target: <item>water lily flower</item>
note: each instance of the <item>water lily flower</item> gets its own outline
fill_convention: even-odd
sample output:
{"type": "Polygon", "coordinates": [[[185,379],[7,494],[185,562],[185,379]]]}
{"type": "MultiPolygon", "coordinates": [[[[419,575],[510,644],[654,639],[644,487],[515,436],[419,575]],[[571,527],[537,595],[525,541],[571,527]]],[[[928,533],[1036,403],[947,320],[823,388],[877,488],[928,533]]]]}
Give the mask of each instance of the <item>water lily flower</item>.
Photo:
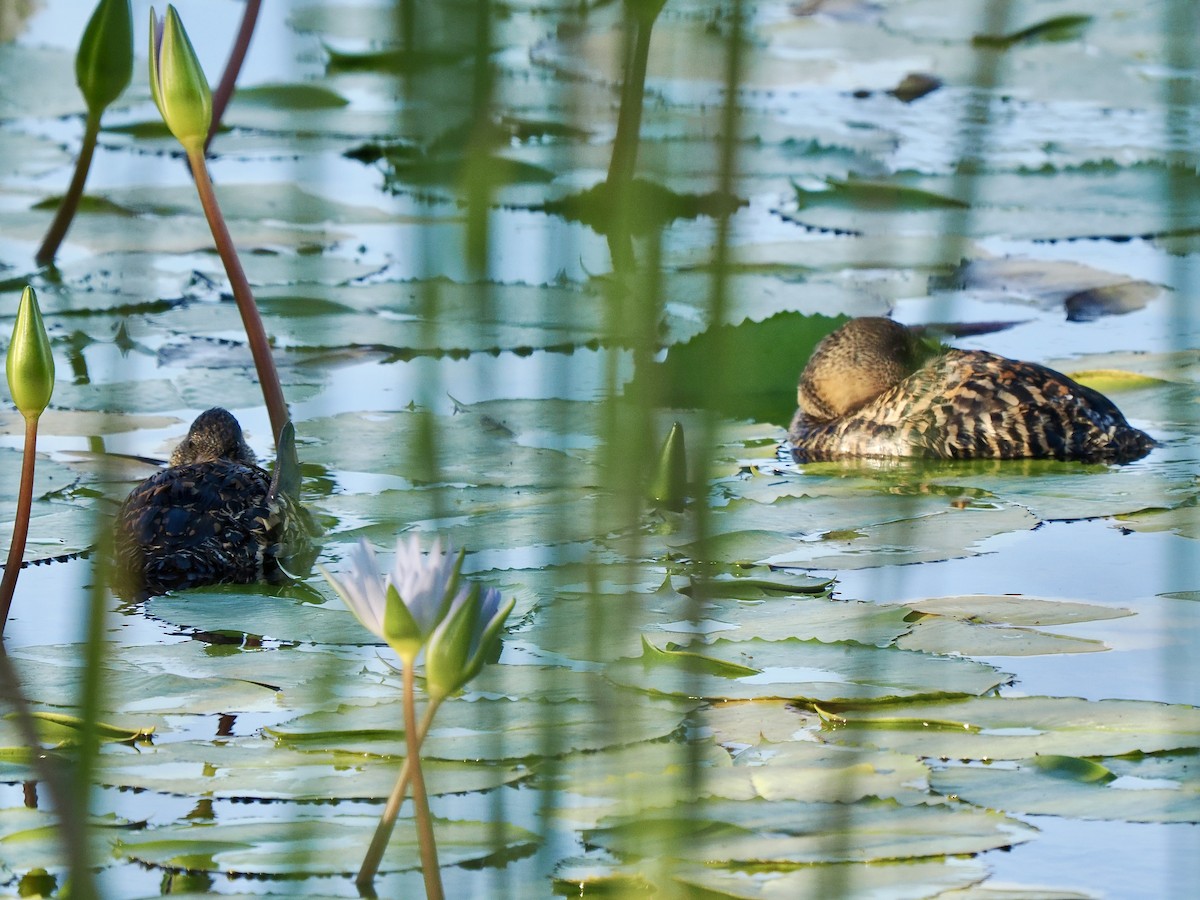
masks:
{"type": "Polygon", "coordinates": [[[496,649],[499,641],[499,632],[516,602],[511,598],[502,606],[500,593],[497,589],[474,584],[459,591],[445,616],[433,631],[426,646],[425,671],[427,690],[432,698],[446,697],[456,692],[477,675],[496,649]]]}
{"type": "Polygon", "coordinates": [[[150,80],[153,99],[170,131],[189,153],[202,151],[212,120],[212,97],[210,88],[189,38],[173,6],[168,4],[165,17],[160,20],[152,7],[150,13],[150,80]]]}
{"type": "Polygon", "coordinates": [[[50,344],[35,293],[31,287],[26,286],[21,296],[11,341],[7,351],[6,372],[10,393],[17,408],[27,420],[37,420],[50,401],[55,379],[55,367],[50,344]]]}
{"type": "Polygon", "coordinates": [[[463,553],[455,554],[451,548],[442,549],[440,539],[436,539],[429,554],[422,555],[418,538],[414,534],[407,543],[399,538],[391,571],[383,575],[372,547],[364,540],[350,553],[348,573],[337,577],[322,568],[322,572],[346,605],[366,628],[386,641],[402,660],[412,663],[443,618],[456,596],[463,553]]]}
{"type": "Polygon", "coordinates": [[[129,84],[133,71],[132,16],[130,0],[100,0],[84,31],[75,61],[77,82],[87,103],[90,114],[98,117],[103,110],[116,100],[129,84]]]}

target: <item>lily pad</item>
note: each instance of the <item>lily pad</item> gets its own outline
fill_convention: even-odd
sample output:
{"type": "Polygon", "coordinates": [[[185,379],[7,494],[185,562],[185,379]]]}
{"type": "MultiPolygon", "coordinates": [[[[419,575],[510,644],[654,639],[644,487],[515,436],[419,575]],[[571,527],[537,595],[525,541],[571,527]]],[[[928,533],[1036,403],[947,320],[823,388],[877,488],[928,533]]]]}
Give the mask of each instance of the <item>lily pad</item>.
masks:
{"type": "Polygon", "coordinates": [[[1119,780],[1110,771],[1105,779],[1062,778],[1055,769],[1047,769],[1041,757],[1018,761],[1015,765],[959,766],[940,769],[931,776],[932,787],[939,792],[978,805],[1026,815],[1050,815],[1087,820],[1103,819],[1142,822],[1200,822],[1200,791],[1193,780],[1166,784],[1152,782],[1139,784],[1137,779],[1119,780]]]}
{"type": "MultiPolygon", "coordinates": [[[[664,738],[680,728],[684,717],[694,704],[659,699],[625,697],[616,720],[599,719],[593,705],[580,701],[550,703],[534,700],[450,700],[441,707],[422,746],[423,758],[453,760],[512,760],[565,753],[574,750],[593,750],[664,738]]],[[[265,731],[291,747],[393,756],[405,754],[399,698],[393,702],[362,706],[343,705],[336,712],[311,713],[265,731]]]]}
{"type": "MultiPolygon", "coordinates": [[[[363,847],[369,844],[375,828],[374,822],[343,821],[331,816],[318,823],[300,821],[217,824],[201,822],[163,826],[126,835],[114,845],[113,853],[118,857],[160,868],[259,876],[348,875],[356,871],[363,847]]],[[[439,860],[444,866],[481,861],[504,851],[536,845],[537,836],[512,824],[437,820],[434,825],[438,843],[439,860]]],[[[381,873],[415,869],[420,866],[415,827],[397,827],[381,862],[381,873]]]]}
{"type": "Polygon", "coordinates": [[[318,606],[284,596],[274,596],[254,586],[194,589],[151,599],[146,606],[147,613],[168,622],[211,634],[244,635],[281,641],[338,645],[384,645],[385,641],[368,632],[346,608],[318,606]]]}
{"type": "Polygon", "coordinates": [[[754,639],[746,641],[719,640],[695,649],[687,660],[658,653],[621,661],[609,667],[606,674],[615,682],[653,692],[714,699],[790,698],[815,702],[851,702],[854,698],[880,700],[889,698],[982,693],[1003,684],[1008,677],[988,666],[961,658],[937,657],[914,652],[849,644],[825,644],[815,641],[754,639]],[[700,657],[712,661],[711,666],[726,664],[749,667],[758,671],[752,675],[723,674],[680,663],[700,657]]]}
{"type": "MultiPolygon", "coordinates": [[[[103,784],[171,794],[241,800],[288,800],[297,801],[382,800],[391,793],[404,758],[387,758],[326,752],[301,752],[275,746],[270,742],[259,739],[205,743],[174,741],[159,746],[104,753],[96,777],[103,784]]],[[[501,766],[437,760],[429,760],[423,768],[430,795],[486,791],[528,776],[529,771],[519,766],[501,766]]]]}
{"type": "Polygon", "coordinates": [[[615,853],[650,858],[670,858],[725,865],[799,864],[906,859],[981,852],[1029,841],[1036,830],[1001,814],[971,807],[942,805],[903,806],[892,801],[863,802],[842,807],[819,803],[759,800],[755,801],[716,801],[699,804],[689,817],[649,816],[614,824],[588,834],[588,842],[615,853]]]}
{"type": "Polygon", "coordinates": [[[1087,700],[1063,697],[978,697],[972,699],[898,705],[868,709],[847,709],[831,717],[824,736],[836,742],[913,753],[929,758],[986,760],[1029,758],[1037,754],[1096,757],[1200,748],[1200,710],[1192,707],[1132,700],[1087,700]]]}

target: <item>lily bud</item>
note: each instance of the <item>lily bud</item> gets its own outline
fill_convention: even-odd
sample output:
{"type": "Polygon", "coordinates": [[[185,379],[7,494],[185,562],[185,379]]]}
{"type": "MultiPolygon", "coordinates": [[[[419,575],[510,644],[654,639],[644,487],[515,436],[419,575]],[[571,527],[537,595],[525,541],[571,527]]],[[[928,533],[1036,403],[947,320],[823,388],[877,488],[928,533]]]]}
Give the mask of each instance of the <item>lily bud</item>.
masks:
{"type": "Polygon", "coordinates": [[[165,18],[160,20],[152,7],[150,38],[150,78],[152,95],[163,119],[174,136],[190,152],[200,150],[204,145],[212,119],[212,98],[210,88],[189,38],[173,6],[168,4],[165,18]]]}
{"type": "Polygon", "coordinates": [[[33,288],[26,286],[21,298],[11,341],[7,350],[6,371],[10,393],[17,408],[27,420],[37,420],[48,404],[54,387],[55,369],[50,343],[33,288]]]}
{"type": "Polygon", "coordinates": [[[683,510],[687,496],[687,469],[684,433],[681,424],[676,422],[672,427],[662,447],[655,473],[648,492],[650,501],[656,505],[674,511],[683,510]]]}
{"type": "Polygon", "coordinates": [[[458,691],[474,678],[497,649],[500,630],[515,604],[513,598],[501,607],[501,593],[494,588],[482,588],[476,583],[459,593],[445,617],[433,631],[425,648],[425,675],[428,694],[434,698],[443,698],[458,691]]]}
{"type": "Polygon", "coordinates": [[[76,79],[87,103],[90,114],[98,117],[102,111],[120,96],[131,80],[133,65],[132,13],[130,0],[100,0],[84,31],[76,58],[76,79]]]}

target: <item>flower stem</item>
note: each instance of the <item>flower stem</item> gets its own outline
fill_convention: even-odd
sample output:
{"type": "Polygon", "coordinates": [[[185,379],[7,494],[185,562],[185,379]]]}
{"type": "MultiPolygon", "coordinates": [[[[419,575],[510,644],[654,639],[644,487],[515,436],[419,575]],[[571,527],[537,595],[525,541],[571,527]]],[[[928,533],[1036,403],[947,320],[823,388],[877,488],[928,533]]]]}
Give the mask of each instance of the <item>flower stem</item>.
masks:
{"type": "Polygon", "coordinates": [[[431,817],[420,757],[420,741],[418,737],[414,697],[415,659],[403,659],[403,699],[405,732],[413,798],[422,873],[424,878],[427,900],[444,900],[444,896],[431,817]]]}
{"type": "Polygon", "coordinates": [[[78,209],[97,142],[100,126],[100,114],[89,112],[85,120],[85,129],[74,173],[66,193],[61,200],[53,220],[35,256],[38,265],[47,265],[53,261],[78,209]]]}
{"type": "Polygon", "coordinates": [[[31,512],[34,477],[37,427],[38,417],[25,418],[25,438],[17,507],[9,553],[0,585],[0,638],[3,634],[11,606],[17,580],[23,558],[31,512]]]}
{"type": "Polygon", "coordinates": [[[241,24],[220,82],[213,95],[212,118],[208,134],[203,148],[207,151],[220,127],[225,109],[231,98],[253,34],[262,0],[247,0],[241,24]]]}
{"type": "Polygon", "coordinates": [[[264,326],[243,268],[216,198],[201,146],[197,145],[186,148],[197,191],[219,254],[227,274],[244,326],[270,419],[273,435],[277,448],[281,432],[290,418],[264,326]]]}
{"type": "MultiPolygon", "coordinates": [[[[410,752],[404,760],[396,783],[386,804],[375,833],[360,868],[356,881],[358,887],[363,890],[373,882],[394,827],[397,816],[411,780],[412,769],[410,763],[414,757],[410,752]]],[[[431,700],[425,710],[417,732],[418,751],[430,727],[434,715],[441,701],[431,700]]]]}

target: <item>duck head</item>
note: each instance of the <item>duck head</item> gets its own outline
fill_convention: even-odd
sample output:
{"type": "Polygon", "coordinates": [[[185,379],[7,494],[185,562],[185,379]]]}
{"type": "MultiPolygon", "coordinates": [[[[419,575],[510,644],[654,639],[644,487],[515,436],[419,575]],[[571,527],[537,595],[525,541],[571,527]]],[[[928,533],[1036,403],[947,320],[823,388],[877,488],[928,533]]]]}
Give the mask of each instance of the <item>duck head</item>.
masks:
{"type": "Polygon", "coordinates": [[[800,378],[797,391],[798,406],[808,419],[815,422],[830,421],[855,411],[914,372],[921,362],[919,340],[907,327],[884,317],[862,317],[851,320],[821,340],[814,350],[800,378]]]}
{"type": "Polygon", "coordinates": [[[176,466],[225,459],[251,466],[258,465],[255,455],[245,441],[241,427],[236,418],[225,409],[217,407],[203,412],[194,420],[186,436],[173,452],[170,459],[170,466],[176,466]]]}

